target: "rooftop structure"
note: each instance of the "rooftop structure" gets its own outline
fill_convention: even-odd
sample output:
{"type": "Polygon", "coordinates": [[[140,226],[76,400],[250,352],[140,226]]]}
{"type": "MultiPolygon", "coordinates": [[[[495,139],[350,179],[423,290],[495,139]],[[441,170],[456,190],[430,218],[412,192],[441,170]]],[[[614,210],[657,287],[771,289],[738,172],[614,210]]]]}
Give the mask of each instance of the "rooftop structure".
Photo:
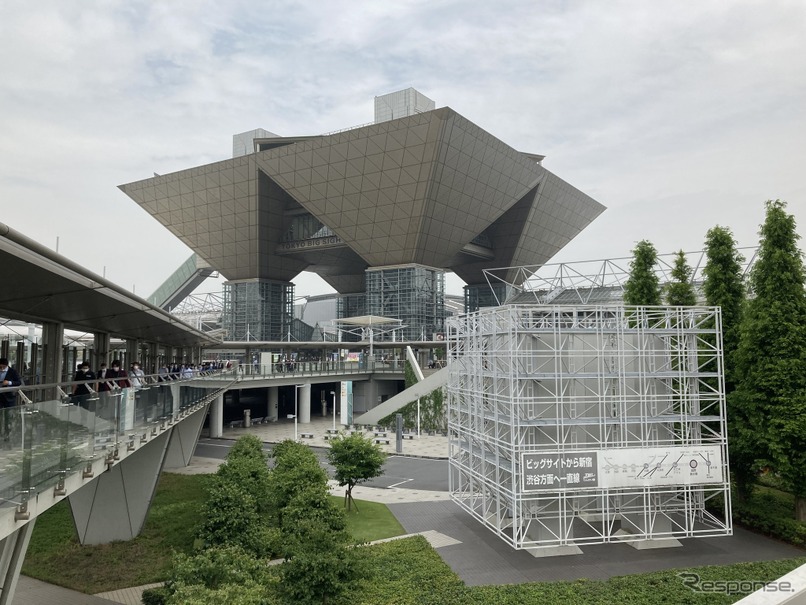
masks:
{"type": "MultiPolygon", "coordinates": [[[[483,270],[495,267],[545,263],[605,209],[602,205],[541,166],[542,156],[519,152],[446,106],[414,114],[326,135],[254,138],[254,153],[124,185],[120,188],[226,279],[223,322],[230,339],[278,340],[287,337],[296,324],[293,317],[294,277],[304,270],[315,272],[346,298],[342,317],[366,315],[392,316],[406,324],[404,338],[413,340],[444,332],[444,272],[453,271],[468,284],[465,296],[486,302],[492,298],[483,270]]],[[[507,279],[520,279],[515,272],[507,279]]]]}

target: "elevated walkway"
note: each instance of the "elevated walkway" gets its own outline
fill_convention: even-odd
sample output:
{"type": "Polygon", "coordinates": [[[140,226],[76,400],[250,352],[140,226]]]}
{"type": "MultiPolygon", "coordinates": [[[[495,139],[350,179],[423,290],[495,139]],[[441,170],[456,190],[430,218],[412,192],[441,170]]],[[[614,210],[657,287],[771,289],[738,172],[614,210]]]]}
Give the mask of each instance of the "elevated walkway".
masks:
{"type": "Polygon", "coordinates": [[[98,544],[133,538],[141,532],[162,468],[181,468],[189,463],[211,402],[222,399],[225,386],[204,385],[205,376],[178,381],[157,382],[156,377],[148,377],[144,388],[114,388],[98,393],[95,380],[87,383],[93,391],[79,400],[64,394],[76,386],[68,382],[13,389],[24,404],[0,410],[0,434],[2,441],[0,452],[0,605],[11,603],[32,530],[39,515],[63,499],[68,498],[79,541],[83,544],[98,544]]]}

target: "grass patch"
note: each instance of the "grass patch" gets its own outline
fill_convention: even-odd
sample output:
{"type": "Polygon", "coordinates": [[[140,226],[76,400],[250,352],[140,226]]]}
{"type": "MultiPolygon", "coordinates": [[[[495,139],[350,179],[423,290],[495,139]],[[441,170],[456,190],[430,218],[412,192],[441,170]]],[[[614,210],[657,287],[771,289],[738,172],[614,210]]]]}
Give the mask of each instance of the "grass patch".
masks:
{"type": "Polygon", "coordinates": [[[200,506],[204,498],[204,475],[189,476],[164,473],[160,479],[154,501],[141,535],[130,541],[120,541],[98,546],[81,546],[76,537],[68,502],[64,500],[38,517],[21,573],[45,581],[91,594],[124,587],[135,586],[164,580],[171,570],[173,552],[191,552],[200,506]]]}
{"type": "MultiPolygon", "coordinates": [[[[207,475],[184,475],[163,473],[143,531],[140,536],[130,541],[94,546],[83,546],[78,543],[68,503],[64,500],[38,517],[21,572],[26,575],[48,582],[90,594],[162,581],[169,577],[174,552],[191,554],[199,519],[199,514],[206,497],[204,487],[207,480],[207,475]]],[[[357,501],[361,513],[352,512],[348,517],[348,532],[358,541],[369,541],[404,534],[403,529],[385,505],[371,502],[357,501]]]]}
{"type": "MultiPolygon", "coordinates": [[[[385,504],[360,500],[355,500],[353,504],[357,504],[358,512],[355,507],[346,515],[348,533],[358,542],[367,542],[401,535],[406,532],[385,504]]],[[[344,497],[331,496],[338,506],[343,506],[344,497]]]]}

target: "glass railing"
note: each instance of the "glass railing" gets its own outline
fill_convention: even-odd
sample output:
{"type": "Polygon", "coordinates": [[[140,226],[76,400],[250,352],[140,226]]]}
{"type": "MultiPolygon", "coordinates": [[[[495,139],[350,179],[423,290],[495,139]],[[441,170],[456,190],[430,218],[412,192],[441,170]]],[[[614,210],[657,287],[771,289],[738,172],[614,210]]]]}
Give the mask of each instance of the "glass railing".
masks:
{"type": "Polygon", "coordinates": [[[403,373],[405,360],[401,359],[384,360],[380,359],[357,359],[353,361],[278,361],[271,364],[240,364],[236,369],[237,377],[265,378],[280,377],[284,375],[307,376],[334,374],[332,375],[351,374],[384,373],[403,373]]]}
{"type": "Polygon", "coordinates": [[[135,382],[126,378],[103,381],[96,380],[0,389],[0,393],[13,396],[16,405],[0,409],[0,507],[20,506],[45,489],[63,489],[65,478],[74,472],[90,472],[93,462],[103,457],[112,465],[123,450],[132,451],[200,405],[209,401],[227,387],[205,388],[200,386],[206,376],[233,380],[234,372],[230,370],[174,380],[158,376],[146,376],[135,382]]]}

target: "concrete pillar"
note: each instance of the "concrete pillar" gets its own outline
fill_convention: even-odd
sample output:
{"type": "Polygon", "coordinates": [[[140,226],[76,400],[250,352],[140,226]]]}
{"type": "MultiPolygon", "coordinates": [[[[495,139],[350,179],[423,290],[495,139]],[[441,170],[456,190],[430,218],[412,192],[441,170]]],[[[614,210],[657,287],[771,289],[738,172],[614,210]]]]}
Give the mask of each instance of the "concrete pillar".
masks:
{"type": "Polygon", "coordinates": [[[298,408],[299,422],[303,424],[309,424],[311,421],[311,384],[304,384],[298,390],[298,408]]]}
{"type": "Polygon", "coordinates": [[[278,387],[269,387],[268,391],[267,412],[266,416],[269,421],[274,422],[278,421],[278,407],[279,391],[278,387]]]}
{"type": "Polygon", "coordinates": [[[110,341],[110,335],[107,333],[94,333],[93,353],[91,361],[91,368],[93,371],[97,371],[101,363],[107,363],[108,366],[110,361],[109,355],[110,341]]]}
{"type": "Polygon", "coordinates": [[[148,442],[118,464],[94,478],[90,483],[67,496],[80,543],[84,545],[104,544],[117,540],[130,540],[141,532],[158,482],[170,437],[173,429],[169,429],[148,442]]]}
{"type": "Polygon", "coordinates": [[[64,327],[62,323],[47,322],[42,325],[42,341],[44,346],[43,355],[43,366],[41,369],[42,383],[51,383],[61,381],[63,368],[62,363],[62,347],[64,336],[64,327]]]}
{"type": "Polygon", "coordinates": [[[131,364],[135,361],[139,361],[140,349],[140,344],[138,340],[128,339],[126,342],[126,358],[123,362],[123,367],[127,372],[130,368],[131,364]]]}
{"type": "Polygon", "coordinates": [[[36,519],[34,516],[31,520],[9,535],[0,542],[0,605],[11,605],[14,599],[14,595],[20,572],[25,556],[36,519]]]}
{"type": "Polygon", "coordinates": [[[157,373],[159,368],[158,365],[159,358],[158,354],[159,352],[157,343],[148,343],[148,356],[147,365],[142,369],[148,374],[152,374],[157,373]]]}
{"type": "Polygon", "coordinates": [[[202,430],[209,404],[198,410],[174,426],[172,430],[164,464],[165,470],[183,468],[189,465],[202,430]]]}
{"type": "Polygon", "coordinates": [[[223,414],[224,392],[215,398],[210,407],[209,430],[211,438],[219,438],[223,437],[223,414]]]}
{"type": "Polygon", "coordinates": [[[171,382],[170,385],[170,389],[172,400],[172,413],[175,418],[177,416],[181,408],[181,385],[171,382]]]}

